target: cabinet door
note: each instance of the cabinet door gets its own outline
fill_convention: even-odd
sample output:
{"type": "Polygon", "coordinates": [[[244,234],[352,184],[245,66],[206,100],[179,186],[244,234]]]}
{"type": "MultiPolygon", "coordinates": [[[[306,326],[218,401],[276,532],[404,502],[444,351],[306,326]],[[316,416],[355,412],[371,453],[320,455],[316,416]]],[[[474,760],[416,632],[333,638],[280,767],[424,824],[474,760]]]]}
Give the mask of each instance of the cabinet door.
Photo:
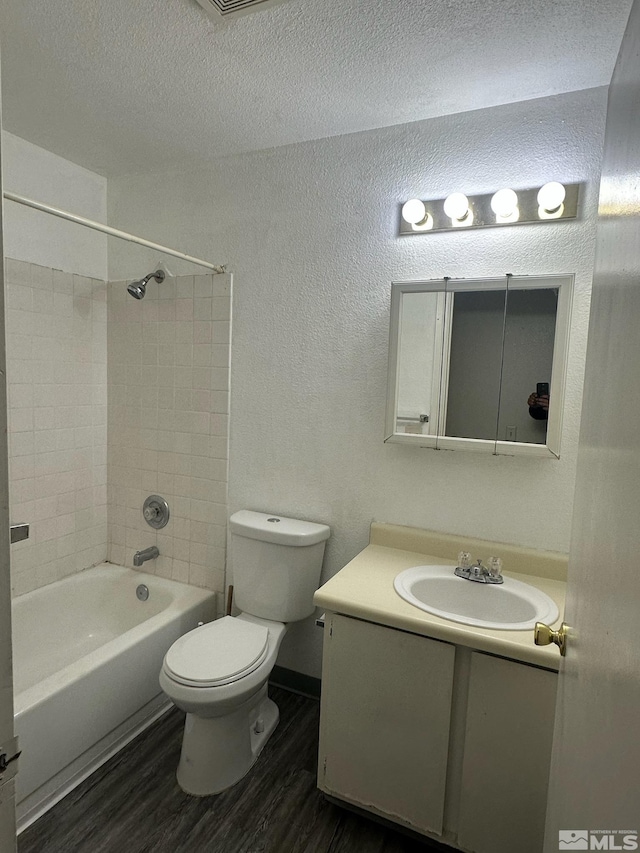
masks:
{"type": "Polygon", "coordinates": [[[546,805],[555,709],[557,673],[473,652],[471,666],[463,762],[458,842],[461,847],[479,853],[542,853],[546,805]]]}
{"type": "Polygon", "coordinates": [[[331,614],[325,626],[318,782],[320,788],[327,793],[416,829],[441,834],[442,830],[455,648],[451,645],[351,618],[331,614]]]}

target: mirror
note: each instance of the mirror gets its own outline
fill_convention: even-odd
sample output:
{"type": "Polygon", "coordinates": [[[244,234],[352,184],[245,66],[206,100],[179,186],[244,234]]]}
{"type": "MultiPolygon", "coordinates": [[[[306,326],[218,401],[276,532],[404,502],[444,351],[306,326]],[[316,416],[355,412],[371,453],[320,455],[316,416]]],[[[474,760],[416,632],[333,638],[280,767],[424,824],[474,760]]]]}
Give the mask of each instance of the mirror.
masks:
{"type": "Polygon", "coordinates": [[[520,277],[506,276],[498,279],[401,282],[392,284],[389,373],[386,440],[442,449],[462,449],[505,454],[551,455],[559,457],[565,373],[573,276],[520,277]]]}

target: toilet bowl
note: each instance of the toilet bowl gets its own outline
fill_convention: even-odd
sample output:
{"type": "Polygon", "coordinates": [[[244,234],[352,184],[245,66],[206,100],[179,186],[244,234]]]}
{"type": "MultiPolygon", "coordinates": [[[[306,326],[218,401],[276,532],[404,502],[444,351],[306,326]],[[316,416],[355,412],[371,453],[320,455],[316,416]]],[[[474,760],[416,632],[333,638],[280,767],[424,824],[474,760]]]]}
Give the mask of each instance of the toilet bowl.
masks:
{"type": "Polygon", "coordinates": [[[177,640],[165,657],[160,675],[160,686],[176,706],[187,713],[181,755],[177,773],[178,783],[185,792],[198,796],[219,793],[239,781],[252,767],[278,722],[279,714],[276,704],[267,697],[267,681],[275,663],[280,644],[287,628],[285,624],[257,618],[246,613],[235,617],[228,616],[197,628],[177,640]]]}
{"type": "Polygon", "coordinates": [[[313,593],[318,586],[325,544],[331,530],[325,525],[243,510],[231,516],[230,523],[234,569],[235,601],[241,612],[198,627],[179,638],[165,655],[160,675],[160,686],[173,702],[187,713],[177,779],[184,792],[198,796],[216,794],[238,782],[252,767],[279,721],[278,707],[267,695],[267,682],[289,623],[305,619],[314,612],[313,593]]]}

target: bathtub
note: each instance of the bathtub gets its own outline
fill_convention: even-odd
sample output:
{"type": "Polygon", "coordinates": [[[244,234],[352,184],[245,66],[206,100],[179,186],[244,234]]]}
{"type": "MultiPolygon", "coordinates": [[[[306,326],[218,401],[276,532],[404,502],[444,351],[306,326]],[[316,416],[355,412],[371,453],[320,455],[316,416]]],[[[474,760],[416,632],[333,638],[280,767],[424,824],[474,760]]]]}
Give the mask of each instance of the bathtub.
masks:
{"type": "Polygon", "coordinates": [[[175,639],[201,622],[216,618],[216,593],[106,563],[13,599],[13,641],[15,726],[22,751],[16,783],[17,817],[20,832],[165,711],[171,704],[160,690],[158,676],[165,653],[175,639]],[[144,583],[150,591],[147,601],[137,599],[136,587],[144,583]]]}

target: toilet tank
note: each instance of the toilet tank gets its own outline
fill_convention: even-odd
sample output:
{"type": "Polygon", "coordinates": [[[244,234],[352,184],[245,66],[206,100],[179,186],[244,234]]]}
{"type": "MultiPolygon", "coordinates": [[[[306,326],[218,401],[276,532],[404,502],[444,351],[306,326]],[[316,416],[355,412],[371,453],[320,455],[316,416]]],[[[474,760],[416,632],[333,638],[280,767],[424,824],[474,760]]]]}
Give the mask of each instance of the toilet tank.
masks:
{"type": "Polygon", "coordinates": [[[287,622],[302,620],[314,612],[313,595],[319,584],[325,545],[331,529],[326,525],[245,510],[233,514],[230,519],[231,543],[233,563],[234,602],[240,611],[272,621],[287,622]]]}

